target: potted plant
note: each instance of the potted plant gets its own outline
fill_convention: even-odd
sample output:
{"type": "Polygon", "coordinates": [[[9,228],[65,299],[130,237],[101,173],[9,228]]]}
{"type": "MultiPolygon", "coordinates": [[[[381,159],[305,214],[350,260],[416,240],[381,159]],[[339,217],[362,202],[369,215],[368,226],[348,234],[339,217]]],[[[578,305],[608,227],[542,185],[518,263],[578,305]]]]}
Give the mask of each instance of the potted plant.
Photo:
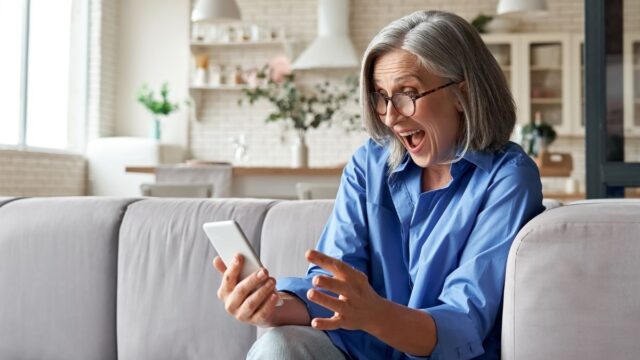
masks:
{"type": "MultiPolygon", "coordinates": [[[[350,102],[358,102],[358,76],[348,76],[343,87],[332,86],[328,81],[315,85],[313,91],[304,88],[296,83],[296,77],[287,66],[286,60],[280,60],[280,63],[274,63],[273,59],[269,64],[260,69],[256,76],[260,85],[242,90],[250,105],[261,99],[267,100],[274,106],[275,110],[266,116],[265,122],[284,122],[286,128],[294,128],[296,135],[292,149],[293,160],[292,167],[306,167],[308,163],[308,152],[306,142],[306,132],[311,129],[315,129],[324,124],[331,125],[333,118],[350,102]]],[[[342,113],[344,121],[342,124],[349,130],[356,129],[360,114],[342,113]]],[[[240,99],[237,104],[241,105],[244,103],[244,99],[240,99]]]]}
{"type": "Polygon", "coordinates": [[[553,143],[557,136],[556,132],[552,126],[542,121],[541,114],[538,110],[534,115],[534,120],[522,128],[522,135],[524,148],[527,153],[532,156],[538,156],[547,151],[548,147],[553,143]]]}
{"type": "Polygon", "coordinates": [[[143,84],[137,93],[137,101],[147,108],[153,114],[153,127],[151,133],[151,137],[157,140],[161,140],[161,118],[165,117],[179,109],[179,103],[174,103],[169,101],[168,96],[169,90],[167,81],[162,84],[160,91],[160,99],[156,99],[154,91],[149,88],[148,84],[143,84]]]}

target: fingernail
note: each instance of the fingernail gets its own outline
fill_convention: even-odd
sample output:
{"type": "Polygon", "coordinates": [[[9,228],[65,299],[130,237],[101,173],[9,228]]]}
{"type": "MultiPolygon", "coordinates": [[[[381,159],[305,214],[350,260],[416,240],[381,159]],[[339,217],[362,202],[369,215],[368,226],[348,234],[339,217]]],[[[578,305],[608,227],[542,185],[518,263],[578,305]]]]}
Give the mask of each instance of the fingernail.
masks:
{"type": "Polygon", "coordinates": [[[237,255],[235,256],[234,257],[233,262],[236,264],[238,264],[240,260],[239,256],[237,255]]]}
{"type": "Polygon", "coordinates": [[[257,275],[257,278],[261,280],[265,278],[266,276],[265,270],[263,269],[259,270],[259,271],[257,275]]]}

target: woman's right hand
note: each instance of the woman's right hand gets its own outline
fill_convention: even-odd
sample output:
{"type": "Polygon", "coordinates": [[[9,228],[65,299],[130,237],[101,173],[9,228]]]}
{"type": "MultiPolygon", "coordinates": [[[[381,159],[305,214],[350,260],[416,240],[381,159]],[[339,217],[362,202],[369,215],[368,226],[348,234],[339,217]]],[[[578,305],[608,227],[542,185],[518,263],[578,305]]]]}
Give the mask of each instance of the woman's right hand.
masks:
{"type": "Polygon", "coordinates": [[[276,307],[278,300],[278,296],[275,292],[275,279],[269,276],[267,270],[263,268],[253,273],[243,280],[239,281],[240,273],[242,269],[244,260],[241,254],[237,254],[231,264],[227,267],[219,256],[216,256],[213,261],[213,265],[222,275],[222,281],[217,293],[218,298],[224,302],[226,311],[237,319],[242,322],[263,327],[272,325],[276,307]]]}

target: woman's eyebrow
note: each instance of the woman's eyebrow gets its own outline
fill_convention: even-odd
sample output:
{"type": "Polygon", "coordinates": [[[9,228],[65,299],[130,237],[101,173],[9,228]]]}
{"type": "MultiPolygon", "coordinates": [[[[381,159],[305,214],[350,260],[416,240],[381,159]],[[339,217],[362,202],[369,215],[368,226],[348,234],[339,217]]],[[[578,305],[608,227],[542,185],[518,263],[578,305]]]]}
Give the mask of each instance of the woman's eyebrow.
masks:
{"type": "MultiPolygon", "coordinates": [[[[415,80],[421,83],[421,79],[416,75],[410,74],[412,75],[403,75],[399,77],[398,77],[393,80],[394,84],[400,83],[409,80],[415,80]]],[[[374,84],[378,85],[383,80],[378,78],[374,78],[374,84]]]]}

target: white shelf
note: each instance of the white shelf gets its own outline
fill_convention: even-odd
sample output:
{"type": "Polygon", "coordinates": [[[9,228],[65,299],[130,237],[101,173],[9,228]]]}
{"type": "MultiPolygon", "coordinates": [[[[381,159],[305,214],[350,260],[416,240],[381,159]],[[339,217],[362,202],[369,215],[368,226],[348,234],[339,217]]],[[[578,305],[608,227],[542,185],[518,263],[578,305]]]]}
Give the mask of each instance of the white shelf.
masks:
{"type": "Polygon", "coordinates": [[[224,42],[214,41],[216,42],[208,41],[202,41],[192,40],[190,43],[191,46],[198,47],[228,47],[257,46],[261,45],[265,46],[274,45],[284,45],[288,42],[281,40],[275,40],[253,41],[244,41],[224,42]]]}
{"type": "Polygon", "coordinates": [[[190,88],[192,90],[233,90],[237,91],[252,88],[247,85],[219,85],[215,86],[205,85],[191,85],[190,88]]]}

